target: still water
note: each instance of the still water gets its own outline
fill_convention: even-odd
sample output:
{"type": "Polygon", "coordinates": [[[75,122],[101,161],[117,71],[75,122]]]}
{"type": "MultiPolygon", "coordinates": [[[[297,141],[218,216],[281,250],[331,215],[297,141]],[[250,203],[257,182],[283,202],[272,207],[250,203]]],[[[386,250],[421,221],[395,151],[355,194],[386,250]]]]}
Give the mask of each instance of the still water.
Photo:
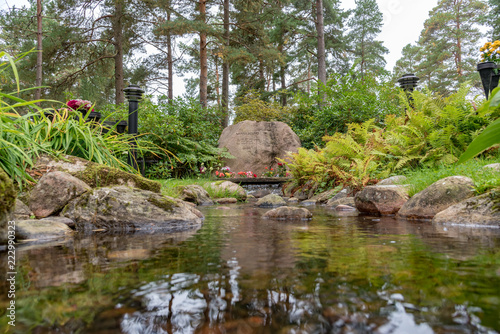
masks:
{"type": "MultiPolygon", "coordinates": [[[[59,243],[17,246],[16,327],[8,326],[6,315],[8,286],[3,278],[0,284],[0,332],[17,333],[269,333],[423,333],[500,333],[500,229],[475,229],[398,221],[392,218],[369,217],[343,218],[322,207],[311,208],[315,217],[310,221],[293,222],[261,220],[260,216],[267,211],[246,204],[223,207],[201,207],[206,219],[200,230],[170,235],[121,235],[99,234],[59,243]]],[[[6,254],[1,253],[0,266],[7,268],[6,254]]]]}

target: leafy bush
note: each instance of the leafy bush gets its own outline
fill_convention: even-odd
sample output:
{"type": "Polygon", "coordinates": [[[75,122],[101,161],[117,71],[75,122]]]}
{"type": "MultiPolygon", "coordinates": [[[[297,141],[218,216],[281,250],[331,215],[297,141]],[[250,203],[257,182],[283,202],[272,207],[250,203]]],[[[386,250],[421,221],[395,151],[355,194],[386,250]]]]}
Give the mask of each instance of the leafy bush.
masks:
{"type": "Polygon", "coordinates": [[[260,121],[279,121],[288,122],[289,116],[292,111],[290,107],[284,107],[274,101],[270,102],[260,99],[258,91],[252,90],[238,100],[238,105],[235,109],[235,115],[234,124],[245,120],[260,121]]]}
{"type": "Polygon", "coordinates": [[[164,154],[160,156],[161,166],[152,166],[147,170],[148,176],[157,178],[166,176],[165,168],[170,168],[172,177],[181,177],[199,175],[200,166],[214,169],[219,165],[222,158],[231,156],[224,150],[217,147],[218,140],[222,131],[222,120],[224,116],[215,107],[202,108],[198,101],[193,99],[185,100],[178,98],[174,100],[172,104],[161,100],[157,105],[147,98],[140,102],[139,117],[139,133],[152,142],[174,154],[174,158],[164,154]]]}
{"type": "Polygon", "coordinates": [[[320,108],[317,91],[310,95],[299,93],[295,96],[296,109],[292,112],[290,123],[292,128],[298,135],[304,147],[311,148],[320,144],[323,137],[327,135],[332,135],[337,132],[347,132],[349,123],[360,123],[374,118],[376,124],[381,125],[385,116],[389,114],[401,114],[405,111],[398,105],[398,89],[387,83],[380,83],[373,78],[365,77],[363,81],[351,72],[346,76],[336,75],[322,89],[326,97],[325,101],[320,108]]]}
{"type": "Polygon", "coordinates": [[[314,189],[319,189],[341,185],[348,186],[357,191],[369,183],[375,183],[376,179],[386,177],[393,173],[418,167],[427,167],[432,168],[442,165],[455,163],[467,146],[483,127],[495,117],[494,113],[486,113],[478,114],[474,108],[474,104],[466,99],[470,86],[464,85],[457,92],[446,98],[435,95],[427,91],[414,93],[413,110],[404,93],[399,94],[401,102],[407,109],[406,116],[387,115],[382,123],[372,119],[360,124],[350,123],[346,133],[337,132],[334,136],[325,136],[326,145],[323,149],[308,150],[302,149],[296,154],[292,155],[292,160],[288,165],[292,172],[296,188],[307,186],[314,189]],[[385,125],[384,129],[376,123],[385,125]]]}

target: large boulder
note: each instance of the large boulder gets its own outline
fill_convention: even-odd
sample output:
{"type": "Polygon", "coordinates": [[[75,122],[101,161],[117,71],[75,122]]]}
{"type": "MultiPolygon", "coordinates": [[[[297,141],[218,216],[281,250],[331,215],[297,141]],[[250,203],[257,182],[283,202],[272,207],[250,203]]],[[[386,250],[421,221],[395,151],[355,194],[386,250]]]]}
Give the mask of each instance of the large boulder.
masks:
{"type": "Polygon", "coordinates": [[[286,205],[286,201],[280,196],[275,194],[270,194],[261,198],[257,201],[255,205],[259,207],[273,207],[284,206],[286,205]]]}
{"type": "Polygon", "coordinates": [[[32,170],[32,174],[35,178],[48,172],[53,171],[62,171],[72,175],[88,184],[91,188],[100,187],[106,187],[116,185],[126,185],[133,188],[137,188],[152,191],[157,193],[161,193],[161,185],[159,182],[147,179],[140,175],[126,172],[120,169],[101,164],[96,163],[80,158],[68,155],[63,156],[61,160],[45,155],[39,158],[32,170]]]}
{"type": "Polygon", "coordinates": [[[405,187],[394,185],[384,185],[380,186],[376,185],[366,187],[355,195],[355,206],[360,212],[365,213],[385,215],[396,214],[409,198],[405,187]]]}
{"type": "Polygon", "coordinates": [[[98,229],[116,232],[153,232],[157,231],[168,232],[175,232],[199,227],[202,223],[203,215],[194,207],[183,201],[149,191],[131,188],[124,186],[98,188],[86,193],[70,202],[63,211],[62,215],[75,221],[76,230],[87,232],[98,229]]]}
{"type": "Polygon", "coordinates": [[[229,181],[215,181],[217,182],[213,182],[209,185],[214,191],[224,195],[224,196],[237,198],[237,200],[241,201],[245,201],[247,197],[247,194],[244,188],[237,184],[233,182],[229,181]]]}
{"type": "Polygon", "coordinates": [[[15,204],[16,197],[16,193],[12,181],[4,171],[0,167],[0,243],[4,243],[7,239],[7,225],[9,220],[11,219],[15,204]]]}
{"type": "Polygon", "coordinates": [[[232,159],[225,159],[225,164],[230,167],[233,172],[245,171],[249,170],[258,175],[260,175],[264,172],[266,167],[277,168],[277,163],[276,158],[284,159],[289,152],[296,152],[301,145],[299,138],[291,129],[288,125],[282,122],[258,122],[248,120],[226,127],[223,131],[219,139],[219,148],[225,147],[236,158],[232,159]]]}
{"type": "Polygon", "coordinates": [[[185,201],[194,203],[198,205],[213,205],[214,203],[207,191],[202,187],[198,185],[188,185],[184,186],[177,186],[180,191],[179,199],[185,201]]]}
{"type": "Polygon", "coordinates": [[[500,227],[500,189],[496,189],[485,194],[467,199],[451,206],[435,215],[432,221],[434,223],[469,225],[483,225],[500,227]]]}
{"type": "Polygon", "coordinates": [[[312,218],[312,213],[308,210],[304,208],[294,207],[283,206],[278,208],[273,209],[265,213],[261,218],[277,219],[284,220],[307,220],[312,218]]]}
{"type": "Polygon", "coordinates": [[[59,211],[71,200],[79,196],[85,192],[92,189],[86,183],[75,177],[65,172],[55,171],[44,174],[36,185],[32,190],[30,194],[29,207],[33,213],[38,218],[42,218],[47,217],[59,211]]]}
{"type": "Polygon", "coordinates": [[[435,182],[425,189],[415,195],[403,205],[398,213],[398,217],[408,219],[432,219],[437,213],[442,211],[453,205],[473,196],[474,193],[473,188],[474,184],[472,179],[462,176],[450,176],[435,182]]]}
{"type": "Polygon", "coordinates": [[[20,240],[31,239],[35,239],[39,241],[46,240],[50,240],[55,239],[64,238],[73,234],[73,230],[63,223],[56,220],[39,220],[34,219],[30,220],[26,220],[20,221],[16,224],[16,239],[20,240]]]}

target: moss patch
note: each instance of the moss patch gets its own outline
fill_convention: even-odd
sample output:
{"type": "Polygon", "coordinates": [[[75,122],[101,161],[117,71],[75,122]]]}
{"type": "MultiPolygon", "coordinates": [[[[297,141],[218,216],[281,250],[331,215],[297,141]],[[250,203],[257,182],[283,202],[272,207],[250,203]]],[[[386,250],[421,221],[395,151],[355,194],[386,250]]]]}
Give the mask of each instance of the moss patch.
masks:
{"type": "Polygon", "coordinates": [[[105,187],[113,185],[127,185],[144,190],[160,193],[161,189],[161,185],[159,182],[150,180],[138,175],[126,172],[119,169],[91,162],[89,162],[85,170],[72,174],[76,177],[82,180],[93,188],[98,187],[105,187]]]}
{"type": "Polygon", "coordinates": [[[150,196],[147,200],[151,203],[160,208],[166,211],[172,212],[174,207],[178,205],[175,201],[168,198],[164,196],[150,196]]]}
{"type": "Polygon", "coordinates": [[[12,181],[0,167],[0,217],[7,213],[13,208],[15,201],[16,197],[16,193],[12,181]]]}

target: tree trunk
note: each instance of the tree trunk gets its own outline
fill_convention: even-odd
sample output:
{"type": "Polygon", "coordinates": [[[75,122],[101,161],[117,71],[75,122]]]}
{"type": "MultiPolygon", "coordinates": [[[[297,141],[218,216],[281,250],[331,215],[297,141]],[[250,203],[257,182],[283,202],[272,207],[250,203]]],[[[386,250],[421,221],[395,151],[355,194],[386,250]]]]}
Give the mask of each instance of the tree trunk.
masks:
{"type": "Polygon", "coordinates": [[[229,96],[229,75],[230,67],[228,59],[229,45],[229,32],[229,0],[224,0],[224,32],[225,52],[223,60],[223,68],[222,91],[222,108],[224,116],[222,125],[224,128],[228,126],[229,122],[229,110],[228,106],[229,96]]]}
{"type": "MultiPolygon", "coordinates": [[[[173,104],[173,70],[172,49],[171,40],[172,38],[170,32],[167,35],[167,56],[168,84],[168,88],[167,95],[169,104],[173,104]]],[[[167,21],[171,21],[170,9],[168,9],[167,14],[167,21]]]]}
{"type": "MultiPolygon", "coordinates": [[[[206,108],[208,103],[207,93],[208,83],[208,76],[207,53],[207,34],[203,30],[205,29],[204,26],[200,32],[200,102],[203,108],[206,108]]],[[[200,16],[203,22],[206,23],[206,0],[200,0],[199,4],[199,8],[200,16]]]]}
{"type": "Polygon", "coordinates": [[[460,7],[461,1],[457,2],[456,3],[457,8],[455,9],[456,15],[456,25],[457,33],[456,31],[457,41],[457,51],[455,57],[456,64],[457,68],[457,73],[460,78],[463,74],[462,67],[462,51],[461,30],[461,26],[460,13],[461,9],[460,7]]]}
{"type": "Polygon", "coordinates": [[[123,49],[123,35],[122,31],[123,29],[122,25],[123,9],[123,5],[121,0],[115,0],[115,13],[113,19],[112,25],[113,29],[113,35],[115,51],[114,62],[115,60],[115,103],[120,104],[125,102],[124,89],[123,59],[124,50],[123,49]]]}
{"type": "MultiPolygon", "coordinates": [[[[326,71],[325,48],[324,33],[323,10],[323,0],[316,0],[316,26],[318,42],[317,52],[318,64],[318,84],[323,83],[321,84],[326,85],[326,71]]],[[[320,106],[323,106],[325,101],[325,94],[320,91],[320,106]]]]}
{"type": "Polygon", "coordinates": [[[42,48],[43,50],[42,43],[42,5],[41,0],[37,0],[37,50],[36,73],[36,81],[35,85],[38,87],[35,92],[35,100],[40,100],[41,96],[42,76],[42,48]]]}

